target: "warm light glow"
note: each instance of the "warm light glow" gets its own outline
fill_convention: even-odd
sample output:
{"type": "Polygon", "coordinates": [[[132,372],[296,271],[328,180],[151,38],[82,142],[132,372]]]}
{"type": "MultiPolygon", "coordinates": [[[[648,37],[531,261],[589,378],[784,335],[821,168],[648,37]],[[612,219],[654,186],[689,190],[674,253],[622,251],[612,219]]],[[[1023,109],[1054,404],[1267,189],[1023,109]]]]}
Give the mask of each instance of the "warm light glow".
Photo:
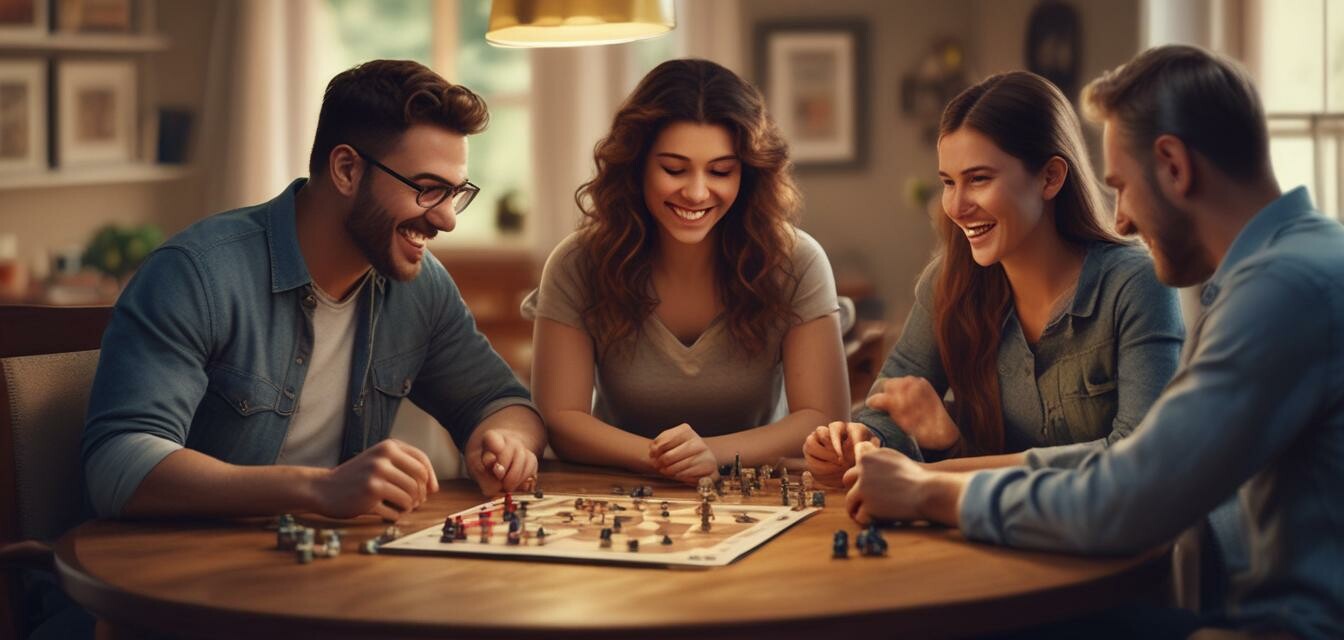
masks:
{"type": "Polygon", "coordinates": [[[670,32],[675,26],[673,0],[493,0],[486,40],[493,45],[503,47],[567,47],[624,43],[653,37],[670,32]]]}

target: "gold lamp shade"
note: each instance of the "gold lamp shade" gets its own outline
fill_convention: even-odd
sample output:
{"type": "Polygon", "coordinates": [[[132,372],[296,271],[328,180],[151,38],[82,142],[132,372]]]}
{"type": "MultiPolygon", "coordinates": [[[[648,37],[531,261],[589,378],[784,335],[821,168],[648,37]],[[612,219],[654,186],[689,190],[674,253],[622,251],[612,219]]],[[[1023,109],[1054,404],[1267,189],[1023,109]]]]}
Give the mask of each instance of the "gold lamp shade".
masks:
{"type": "Polygon", "coordinates": [[[567,47],[624,43],[653,37],[670,32],[675,26],[674,0],[493,0],[486,39],[490,44],[501,47],[567,47]]]}

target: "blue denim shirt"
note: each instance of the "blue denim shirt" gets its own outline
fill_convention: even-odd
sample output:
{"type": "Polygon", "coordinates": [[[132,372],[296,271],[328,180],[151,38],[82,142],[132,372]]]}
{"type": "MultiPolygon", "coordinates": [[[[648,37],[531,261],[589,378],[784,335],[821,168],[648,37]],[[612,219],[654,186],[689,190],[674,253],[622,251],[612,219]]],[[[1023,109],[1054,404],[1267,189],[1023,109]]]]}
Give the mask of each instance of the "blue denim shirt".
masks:
{"type": "MultiPolygon", "coordinates": [[[[269,203],[219,214],[196,223],[153,252],[120,296],[104,338],[88,411],[82,449],[89,498],[98,516],[116,516],[155,464],[184,446],[237,465],[264,465],[276,462],[300,397],[313,344],[314,287],[300,251],[295,228],[295,196],[305,181],[299,179],[269,203]]],[[[532,407],[529,394],[478,330],[452,279],[438,261],[427,252],[420,275],[402,283],[377,275],[359,291],[357,326],[340,457],[343,462],[388,436],[400,402],[406,397],[437,419],[462,448],[477,424],[493,412],[515,403],[532,407]]]]}
{"type": "MultiPolygon", "coordinates": [[[[1030,466],[1072,466],[1093,450],[1110,445],[1131,433],[1176,370],[1184,331],[1176,292],[1157,281],[1150,256],[1138,246],[1094,242],[1089,244],[1071,303],[1045,327],[1034,349],[1026,340],[1014,310],[1010,308],[1003,321],[997,361],[1007,452],[1026,451],[1030,466]]],[[[933,290],[940,263],[935,262],[923,273],[916,287],[916,304],[872,391],[876,392],[886,378],[916,376],[926,378],[941,396],[949,387],[936,342],[933,323],[933,290]]],[[[916,459],[922,459],[918,446],[885,412],[864,408],[855,417],[880,436],[886,446],[899,449],[916,459]]],[[[967,434],[969,425],[958,425],[967,434]]]]}
{"type": "Polygon", "coordinates": [[[1201,289],[1201,311],[1175,377],[1132,436],[1107,450],[1090,455],[1074,469],[1007,469],[979,472],[970,478],[959,505],[961,528],[968,538],[1022,547],[1101,553],[1130,553],[1167,541],[1236,491],[1244,516],[1242,522],[1250,548],[1250,568],[1235,576],[1227,613],[1243,627],[1285,629],[1305,638],[1344,638],[1344,394],[1344,226],[1315,212],[1304,187],[1273,201],[1242,229],[1210,281],[1201,289]]]}

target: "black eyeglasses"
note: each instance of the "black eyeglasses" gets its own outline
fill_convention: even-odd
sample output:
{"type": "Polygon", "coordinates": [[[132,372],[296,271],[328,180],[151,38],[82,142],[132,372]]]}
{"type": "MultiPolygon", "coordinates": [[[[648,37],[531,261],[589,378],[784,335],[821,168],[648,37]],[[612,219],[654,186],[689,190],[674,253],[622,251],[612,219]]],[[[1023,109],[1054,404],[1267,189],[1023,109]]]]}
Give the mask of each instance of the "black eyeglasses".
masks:
{"type": "Polygon", "coordinates": [[[427,210],[437,206],[445,200],[451,198],[451,203],[454,213],[461,213],[471,202],[479,192],[479,187],[468,181],[460,185],[455,185],[444,183],[425,186],[417,183],[393,170],[357,148],[352,147],[358,155],[376,167],[413,189],[417,191],[416,203],[427,210]]]}

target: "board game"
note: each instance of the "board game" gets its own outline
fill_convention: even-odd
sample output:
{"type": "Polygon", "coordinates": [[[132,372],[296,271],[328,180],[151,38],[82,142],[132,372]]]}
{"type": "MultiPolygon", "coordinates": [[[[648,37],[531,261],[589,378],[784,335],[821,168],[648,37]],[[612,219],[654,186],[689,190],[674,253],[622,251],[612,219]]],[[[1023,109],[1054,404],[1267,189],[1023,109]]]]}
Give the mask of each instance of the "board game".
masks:
{"type": "Polygon", "coordinates": [[[710,567],[727,565],[819,510],[815,508],[656,498],[642,499],[620,496],[600,496],[569,494],[546,494],[541,499],[501,498],[449,515],[446,521],[380,545],[378,553],[506,557],[586,563],[606,563],[671,567],[710,567]],[[700,513],[706,503],[711,508],[708,516],[700,513]]]}

